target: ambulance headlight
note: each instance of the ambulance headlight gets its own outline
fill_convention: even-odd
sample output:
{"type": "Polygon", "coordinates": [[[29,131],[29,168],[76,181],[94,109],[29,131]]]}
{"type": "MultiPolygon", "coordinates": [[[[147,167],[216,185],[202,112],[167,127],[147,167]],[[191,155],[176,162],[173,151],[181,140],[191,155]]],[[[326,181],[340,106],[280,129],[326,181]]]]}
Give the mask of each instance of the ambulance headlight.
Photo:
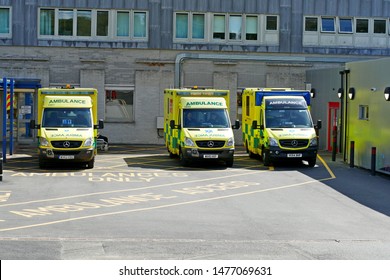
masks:
{"type": "Polygon", "coordinates": [[[50,147],[49,146],[49,142],[46,138],[42,137],[40,137],[39,140],[40,146],[50,147]]]}
{"type": "Polygon", "coordinates": [[[93,144],[93,139],[91,138],[87,138],[84,143],[84,146],[92,146],[93,144]]]}
{"type": "Polygon", "coordinates": [[[230,138],[229,138],[226,145],[229,146],[234,146],[234,138],[232,137],[230,138]]]}
{"type": "Polygon", "coordinates": [[[278,146],[278,142],[275,138],[269,137],[269,145],[272,146],[278,146]]]}
{"type": "Polygon", "coordinates": [[[310,146],[317,146],[318,144],[317,137],[313,138],[310,140],[310,146]]]}
{"type": "Polygon", "coordinates": [[[185,146],[192,146],[190,147],[195,146],[195,144],[191,138],[185,137],[185,138],[184,142],[185,146]]]}

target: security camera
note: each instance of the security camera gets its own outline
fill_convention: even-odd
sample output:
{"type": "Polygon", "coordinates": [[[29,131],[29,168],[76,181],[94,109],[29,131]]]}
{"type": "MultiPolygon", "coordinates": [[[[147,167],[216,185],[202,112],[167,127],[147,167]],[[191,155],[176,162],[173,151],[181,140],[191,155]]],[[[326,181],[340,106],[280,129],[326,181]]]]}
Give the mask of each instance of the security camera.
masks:
{"type": "Polygon", "coordinates": [[[372,92],[376,91],[376,89],[377,88],[373,87],[370,89],[372,92]]]}

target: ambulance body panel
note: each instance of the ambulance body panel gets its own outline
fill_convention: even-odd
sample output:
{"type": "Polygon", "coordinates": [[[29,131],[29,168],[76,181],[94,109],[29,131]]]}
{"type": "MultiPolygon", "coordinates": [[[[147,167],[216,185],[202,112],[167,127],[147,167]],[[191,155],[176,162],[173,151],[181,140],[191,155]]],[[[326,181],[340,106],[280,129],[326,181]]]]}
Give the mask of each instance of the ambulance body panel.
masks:
{"type": "Polygon", "coordinates": [[[220,160],[225,161],[228,166],[232,166],[234,159],[234,137],[229,116],[229,91],[210,89],[205,90],[193,89],[166,89],[164,92],[164,134],[166,146],[171,157],[175,156],[179,156],[180,160],[183,165],[187,165],[193,161],[198,160],[220,160]]]}
{"type": "Polygon", "coordinates": [[[279,160],[297,159],[306,160],[310,166],[315,166],[318,148],[318,137],[315,129],[320,127],[320,121],[315,127],[310,114],[310,92],[289,89],[283,90],[273,90],[249,88],[244,90],[242,96],[243,120],[243,142],[246,149],[250,156],[259,155],[263,158],[264,165],[268,166],[273,162],[279,160]]]}
{"type": "Polygon", "coordinates": [[[52,162],[58,162],[81,163],[86,164],[86,168],[93,168],[94,164],[94,160],[97,153],[96,143],[97,139],[97,129],[103,127],[103,123],[97,119],[97,90],[88,88],[43,88],[38,90],[38,111],[37,122],[32,121],[31,128],[37,128],[39,164],[41,168],[52,162]]]}

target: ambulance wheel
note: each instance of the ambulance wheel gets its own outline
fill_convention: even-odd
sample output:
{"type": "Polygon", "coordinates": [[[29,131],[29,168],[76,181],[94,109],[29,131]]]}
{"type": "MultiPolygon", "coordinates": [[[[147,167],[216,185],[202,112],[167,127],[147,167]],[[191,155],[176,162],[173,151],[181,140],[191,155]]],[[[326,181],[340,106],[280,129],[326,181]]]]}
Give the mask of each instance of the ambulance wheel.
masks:
{"type": "Polygon", "coordinates": [[[310,158],[307,160],[308,162],[309,167],[314,167],[316,163],[316,157],[312,157],[314,158],[310,158]]]}
{"type": "Polygon", "coordinates": [[[44,169],[47,165],[47,164],[43,159],[39,159],[39,167],[40,169],[44,169]]]}
{"type": "Polygon", "coordinates": [[[184,167],[189,165],[189,160],[184,157],[182,152],[180,148],[179,157],[179,159],[182,166],[184,166],[184,167]]]}
{"type": "Polygon", "coordinates": [[[271,164],[268,151],[267,150],[263,148],[262,151],[262,158],[264,166],[269,166],[271,164]]]}

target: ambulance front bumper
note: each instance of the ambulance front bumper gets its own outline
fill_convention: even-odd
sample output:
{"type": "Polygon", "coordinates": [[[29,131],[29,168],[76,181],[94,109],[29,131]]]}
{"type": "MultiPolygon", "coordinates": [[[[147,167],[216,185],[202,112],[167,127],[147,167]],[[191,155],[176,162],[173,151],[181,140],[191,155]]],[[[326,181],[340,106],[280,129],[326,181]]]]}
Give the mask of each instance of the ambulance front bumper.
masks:
{"type": "Polygon", "coordinates": [[[63,150],[47,148],[39,148],[38,151],[39,157],[41,160],[48,161],[62,161],[83,162],[87,162],[93,159],[94,157],[94,148],[81,149],[75,150],[63,150]]]}
{"type": "Polygon", "coordinates": [[[234,154],[234,148],[227,148],[215,150],[210,150],[194,148],[182,148],[183,157],[186,159],[193,160],[228,160],[233,158],[234,154]]]}
{"type": "Polygon", "coordinates": [[[269,157],[272,159],[305,159],[314,158],[316,157],[318,152],[318,148],[316,147],[309,147],[305,149],[296,150],[292,150],[282,149],[278,147],[270,147],[269,152],[269,157]]]}

